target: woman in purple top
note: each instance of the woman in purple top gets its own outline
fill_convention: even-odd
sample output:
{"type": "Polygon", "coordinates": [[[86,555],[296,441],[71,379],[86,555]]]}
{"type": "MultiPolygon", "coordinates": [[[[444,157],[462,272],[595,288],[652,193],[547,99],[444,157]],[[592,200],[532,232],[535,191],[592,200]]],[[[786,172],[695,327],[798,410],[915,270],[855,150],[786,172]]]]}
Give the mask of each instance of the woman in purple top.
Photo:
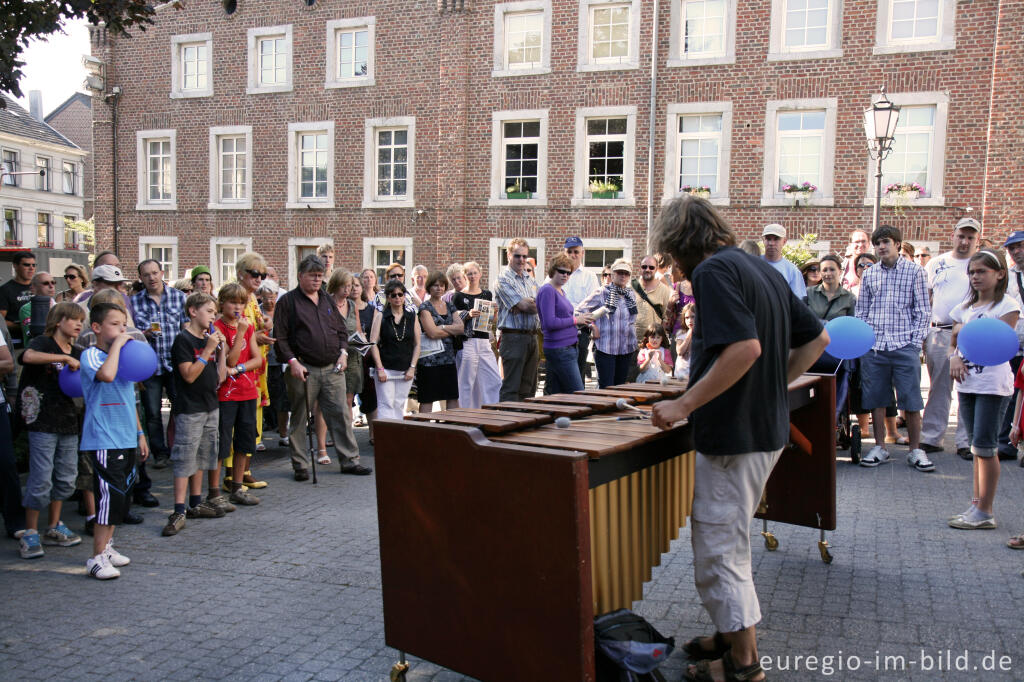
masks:
{"type": "Polygon", "coordinates": [[[548,271],[550,281],[538,290],[536,301],[543,337],[543,345],[546,364],[547,393],[569,393],[584,389],[583,382],[578,369],[577,352],[577,324],[588,324],[593,318],[588,314],[576,318],[573,306],[562,290],[573,270],[572,261],[564,254],[559,254],[552,259],[548,271]]]}

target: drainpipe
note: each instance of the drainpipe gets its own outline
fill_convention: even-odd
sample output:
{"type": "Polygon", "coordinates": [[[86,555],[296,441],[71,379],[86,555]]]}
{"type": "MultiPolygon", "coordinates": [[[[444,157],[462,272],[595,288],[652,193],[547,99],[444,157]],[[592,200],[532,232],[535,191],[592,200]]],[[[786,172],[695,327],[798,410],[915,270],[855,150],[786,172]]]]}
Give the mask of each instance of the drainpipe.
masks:
{"type": "Polygon", "coordinates": [[[112,180],[113,184],[112,193],[112,207],[113,219],[112,223],[113,235],[112,251],[120,259],[119,248],[119,236],[117,207],[118,203],[118,175],[117,152],[117,107],[122,89],[118,86],[114,86],[104,98],[107,103],[111,105],[112,111],[111,116],[112,132],[112,180]]]}
{"type": "Polygon", "coordinates": [[[647,237],[644,249],[647,253],[653,222],[655,152],[656,134],[656,102],[657,88],[656,84],[657,70],[658,47],[659,5],[658,0],[654,0],[653,5],[652,37],[651,48],[649,117],[649,134],[646,223],[647,237]]]}
{"type": "Polygon", "coordinates": [[[990,90],[986,136],[984,172],[983,179],[982,202],[980,219],[983,229],[986,223],[988,187],[990,154],[991,150],[992,120],[995,97],[997,67],[1001,20],[1003,5],[1003,1],[999,0],[998,5],[992,56],[992,71],[990,79],[990,90]]]}

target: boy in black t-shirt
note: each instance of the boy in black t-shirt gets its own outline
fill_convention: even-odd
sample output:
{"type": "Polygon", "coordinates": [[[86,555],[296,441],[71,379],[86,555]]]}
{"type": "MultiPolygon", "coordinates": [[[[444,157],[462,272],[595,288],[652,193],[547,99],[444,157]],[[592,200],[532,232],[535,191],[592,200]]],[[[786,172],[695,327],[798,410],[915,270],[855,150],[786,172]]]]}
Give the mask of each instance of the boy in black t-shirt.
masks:
{"type": "Polygon", "coordinates": [[[211,325],[217,314],[215,300],[208,294],[194,293],[186,301],[185,307],[190,319],[171,347],[171,358],[176,395],[174,406],[175,442],[170,456],[174,478],[174,510],[162,532],[164,536],[176,535],[184,526],[186,518],[218,518],[235,509],[218,493],[219,475],[218,443],[219,437],[219,409],[217,389],[226,376],[225,337],[211,325]],[[209,480],[209,494],[206,501],[202,501],[202,471],[208,471],[209,480]]]}

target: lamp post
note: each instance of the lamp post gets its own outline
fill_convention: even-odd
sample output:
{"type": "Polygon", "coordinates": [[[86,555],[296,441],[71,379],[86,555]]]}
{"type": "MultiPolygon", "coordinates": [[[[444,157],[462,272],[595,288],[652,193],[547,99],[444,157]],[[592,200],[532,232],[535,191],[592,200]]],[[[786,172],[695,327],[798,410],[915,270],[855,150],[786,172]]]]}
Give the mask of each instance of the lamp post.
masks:
{"type": "Polygon", "coordinates": [[[874,204],[872,233],[879,226],[881,200],[882,162],[891,152],[900,110],[900,106],[894,104],[886,97],[884,84],[880,89],[881,96],[868,108],[864,110],[864,126],[870,157],[876,160],[876,169],[875,176],[876,194],[874,204]]]}

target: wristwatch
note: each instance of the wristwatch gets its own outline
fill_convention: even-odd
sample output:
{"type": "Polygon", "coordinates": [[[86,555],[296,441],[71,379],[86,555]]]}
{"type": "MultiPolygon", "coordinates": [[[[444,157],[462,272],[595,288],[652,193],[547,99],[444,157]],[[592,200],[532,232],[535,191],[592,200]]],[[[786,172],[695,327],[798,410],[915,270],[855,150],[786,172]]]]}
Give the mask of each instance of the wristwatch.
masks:
{"type": "Polygon", "coordinates": [[[236,370],[237,374],[243,374],[247,371],[244,363],[241,363],[236,366],[236,370]]]}

